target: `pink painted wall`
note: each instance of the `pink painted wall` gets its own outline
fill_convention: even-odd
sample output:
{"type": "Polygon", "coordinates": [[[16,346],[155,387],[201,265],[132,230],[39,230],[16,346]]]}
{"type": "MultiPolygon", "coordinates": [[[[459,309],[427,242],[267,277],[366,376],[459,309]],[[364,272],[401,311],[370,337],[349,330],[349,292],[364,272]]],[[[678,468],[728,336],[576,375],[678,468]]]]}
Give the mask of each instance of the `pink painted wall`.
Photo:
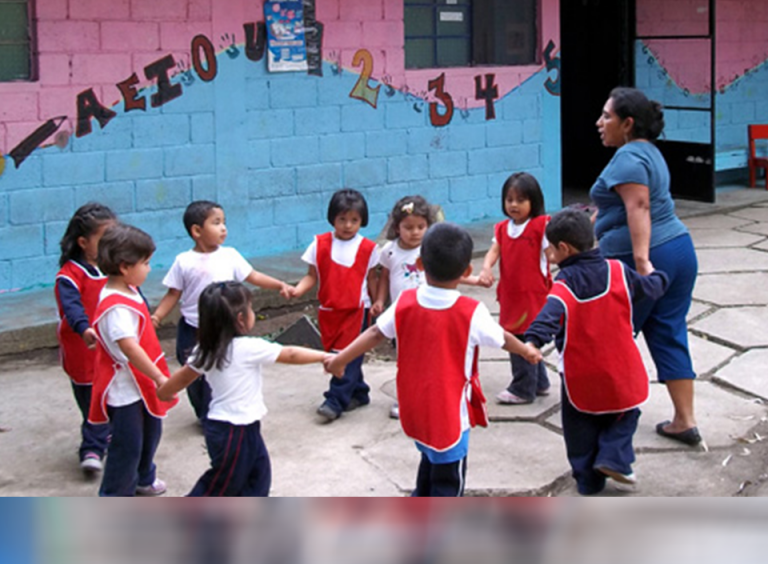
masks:
{"type": "MultiPolygon", "coordinates": [[[[761,65],[768,57],[768,2],[749,0],[716,0],[717,89],[722,89],[749,70],[761,65]]],[[[639,35],[699,35],[707,33],[709,16],[708,0],[637,0],[637,23],[639,35]]],[[[679,87],[695,93],[702,93],[709,90],[709,42],[696,40],[676,41],[656,41],[645,42],[679,87]]]]}
{"type": "MultiPolygon", "coordinates": [[[[6,153],[47,119],[60,115],[75,116],[77,94],[91,87],[103,105],[112,106],[122,99],[115,84],[136,73],[143,80],[143,67],[168,54],[189,67],[189,44],[195,34],[205,34],[221,51],[228,46],[227,33],[242,42],[242,22],[263,20],[263,0],[91,0],[37,0],[40,81],[31,83],[0,83],[0,153],[6,153]]],[[[428,92],[427,82],[436,76],[434,71],[405,71],[404,66],[403,0],[317,0],[317,18],[325,24],[324,60],[340,63],[345,69],[360,72],[352,67],[353,54],[363,45],[370,50],[376,62],[372,77],[379,80],[386,75],[394,87],[415,92],[428,92]]],[[[446,74],[446,88],[466,107],[479,107],[484,102],[475,100],[472,78],[478,69],[449,69],[446,74]]],[[[520,67],[483,68],[484,72],[495,72],[501,98],[544,67],[541,61],[535,65],[520,67]]],[[[559,31],[558,0],[541,0],[541,50],[552,40],[556,46],[553,56],[559,54],[559,31]]],[[[73,131],[74,124],[70,118],[60,131],[73,131]]]]}

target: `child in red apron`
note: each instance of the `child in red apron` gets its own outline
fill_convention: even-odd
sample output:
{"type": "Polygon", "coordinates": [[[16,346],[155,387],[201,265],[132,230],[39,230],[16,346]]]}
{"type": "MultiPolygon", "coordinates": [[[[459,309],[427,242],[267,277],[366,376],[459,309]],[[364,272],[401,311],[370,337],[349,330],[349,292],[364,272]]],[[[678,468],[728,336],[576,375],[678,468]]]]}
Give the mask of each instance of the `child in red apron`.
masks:
{"type": "Polygon", "coordinates": [[[80,467],[87,476],[91,476],[103,469],[103,461],[107,448],[109,426],[92,426],[88,421],[88,413],[90,408],[97,337],[92,322],[101,291],[107,280],[97,266],[98,244],[105,230],[115,223],[116,216],[109,208],[97,203],[89,203],[80,207],[71,219],[61,240],[60,269],[56,276],[55,294],[59,317],[57,332],[60,359],[64,370],[71,380],[72,389],[82,417],[81,430],[81,441],[79,451],[80,467]]]}
{"type": "MultiPolygon", "coordinates": [[[[327,218],[334,231],[317,236],[301,258],[309,265],[307,275],[298,283],[292,293],[293,297],[299,297],[318,284],[318,322],[324,347],[328,352],[341,350],[352,342],[367,325],[368,311],[371,305],[370,295],[375,295],[375,269],[379,262],[379,251],[375,243],[359,234],[360,229],[368,225],[368,208],[364,197],[357,190],[343,189],[333,195],[329,205],[327,218]]],[[[362,370],[363,356],[348,364],[343,378],[331,378],[329,388],[325,393],[325,399],[316,412],[329,422],[335,420],[345,411],[350,411],[370,403],[369,386],[365,383],[362,370]]]]}
{"type": "Polygon", "coordinates": [[[587,214],[577,210],[565,210],[553,216],[546,230],[549,258],[561,267],[545,306],[526,332],[525,339],[531,346],[541,347],[554,338],[560,357],[560,371],[563,382],[562,420],[567,452],[579,493],[587,496],[603,491],[607,477],[624,484],[634,484],[636,479],[631,466],[635,459],[632,442],[640,414],[639,406],[647,400],[649,393],[649,379],[633,335],[632,304],[644,296],[657,300],[666,290],[667,276],[658,270],[644,277],[618,261],[604,259],[599,249],[594,247],[593,227],[587,214]]]}
{"type": "Polygon", "coordinates": [[[150,271],[149,261],[156,248],[151,237],[137,228],[125,225],[114,225],[106,231],[99,245],[98,266],[109,278],[101,293],[94,320],[98,343],[89,421],[95,425],[111,423],[112,437],[99,495],[108,496],[160,495],[166,491],[166,484],[157,477],[153,459],[162,433],[162,419],[178,400],[163,402],[158,399],[155,389],[167,380],[169,371],[144,298],[138,289],[150,271]]]}
{"type": "MultiPolygon", "coordinates": [[[[544,199],[539,184],[533,176],[527,173],[515,173],[508,178],[502,189],[502,211],[509,219],[496,224],[492,245],[485,257],[479,280],[480,285],[490,288],[494,281],[492,270],[495,264],[499,262],[499,282],[497,288],[497,298],[500,305],[500,324],[507,330],[521,338],[546,301],[552,281],[545,252],[547,244],[544,232],[550,217],[544,214],[544,199]]],[[[531,404],[536,397],[548,394],[550,384],[544,364],[531,365],[518,355],[510,354],[513,379],[506,389],[496,395],[499,404],[531,404]]]]}

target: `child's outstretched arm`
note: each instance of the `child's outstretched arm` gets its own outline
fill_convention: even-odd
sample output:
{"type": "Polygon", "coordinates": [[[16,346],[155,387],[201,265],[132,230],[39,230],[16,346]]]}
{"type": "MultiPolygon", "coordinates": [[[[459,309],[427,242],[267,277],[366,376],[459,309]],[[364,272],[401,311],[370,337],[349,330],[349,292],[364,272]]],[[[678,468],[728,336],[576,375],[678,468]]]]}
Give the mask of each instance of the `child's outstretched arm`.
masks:
{"type": "Polygon", "coordinates": [[[170,288],[161,300],[159,304],[151,318],[153,324],[157,329],[162,321],[175,306],[179,300],[182,294],[181,290],[170,288]]]}
{"type": "Polygon", "coordinates": [[[307,274],[299,281],[293,289],[291,297],[297,298],[303,296],[308,291],[316,285],[318,277],[317,271],[315,266],[309,265],[307,274]]]}
{"type": "Polygon", "coordinates": [[[157,389],[157,395],[160,400],[165,401],[170,401],[175,397],[177,393],[186,388],[201,375],[187,365],[185,365],[172,374],[171,378],[157,389]]]}
{"type": "Polygon", "coordinates": [[[149,357],[146,352],[140,345],[138,341],[135,337],[127,337],[116,341],[118,346],[123,353],[134,367],[154,381],[157,386],[164,384],[168,379],[149,357]]]}
{"type": "Polygon", "coordinates": [[[386,339],[385,335],[381,332],[377,325],[372,325],[343,350],[330,361],[324,363],[326,371],[340,378],[347,364],[372,349],[386,339]]]}
{"type": "Polygon", "coordinates": [[[490,288],[494,282],[494,278],[492,270],[500,256],[500,247],[497,242],[493,242],[490,248],[484,257],[483,266],[479,276],[478,285],[490,288]]]}
{"type": "Polygon", "coordinates": [[[384,311],[386,302],[389,296],[389,283],[390,269],[381,266],[376,295],[370,311],[372,317],[377,317],[384,311]]]}
{"type": "Polygon", "coordinates": [[[538,364],[542,359],[542,353],[535,347],[533,345],[525,344],[514,336],[511,332],[505,331],[504,334],[505,342],[503,349],[509,352],[523,357],[528,362],[532,364],[538,364]]]}
{"type": "Polygon", "coordinates": [[[324,363],[329,362],[334,359],[336,355],[317,350],[299,346],[284,346],[278,356],[276,361],[279,363],[295,365],[300,365],[316,363],[324,363]]]}
{"type": "Polygon", "coordinates": [[[252,270],[248,277],[246,278],[246,282],[258,287],[266,289],[278,290],[283,298],[290,299],[293,295],[293,287],[286,283],[275,278],[255,270],[252,270]]]}

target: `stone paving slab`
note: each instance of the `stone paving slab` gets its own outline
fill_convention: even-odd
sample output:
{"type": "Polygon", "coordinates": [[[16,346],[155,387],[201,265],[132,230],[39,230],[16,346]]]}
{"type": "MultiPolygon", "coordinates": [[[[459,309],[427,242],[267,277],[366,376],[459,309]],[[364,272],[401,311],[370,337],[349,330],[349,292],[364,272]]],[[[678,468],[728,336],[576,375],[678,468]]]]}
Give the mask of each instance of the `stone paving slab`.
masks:
{"type": "Polygon", "coordinates": [[[741,218],[730,215],[707,215],[688,218],[683,219],[683,223],[690,229],[733,229],[754,223],[755,220],[741,218]]]}
{"type": "Polygon", "coordinates": [[[768,223],[764,222],[757,223],[753,223],[736,228],[738,232],[748,233],[760,235],[768,235],[768,223]]]}
{"type": "Polygon", "coordinates": [[[753,246],[754,249],[758,249],[764,251],[768,251],[768,241],[766,242],[760,243],[756,245],[753,246]]]}
{"type": "Polygon", "coordinates": [[[742,307],[722,309],[694,323],[692,328],[714,337],[743,348],[768,346],[768,307],[742,307]]]}
{"type": "Polygon", "coordinates": [[[737,231],[730,229],[707,229],[698,228],[689,230],[696,249],[734,247],[743,247],[752,245],[761,242],[766,237],[758,234],[737,231]]]}
{"type": "Polygon", "coordinates": [[[734,359],[715,373],[715,378],[729,384],[754,396],[758,396],[764,400],[768,401],[768,349],[759,349],[749,351],[734,359]]]}
{"type": "Polygon", "coordinates": [[[751,249],[740,248],[738,249],[704,249],[697,252],[700,274],[718,273],[764,271],[768,269],[768,253],[763,252],[751,249]]]}
{"type": "Polygon", "coordinates": [[[738,210],[729,213],[727,216],[738,219],[746,219],[761,222],[768,222],[768,210],[764,207],[758,206],[756,207],[751,207],[738,210]]]}
{"type": "MultiPolygon", "coordinates": [[[[710,382],[698,380],[695,383],[695,408],[700,430],[709,448],[728,447],[736,444],[735,438],[745,435],[768,411],[765,406],[745,399],[710,382]]],[[[635,439],[635,448],[670,449],[690,449],[676,441],[659,436],[655,431],[656,423],[670,419],[673,413],[671,401],[664,385],[654,382],[651,386],[651,396],[649,401],[641,407],[642,413],[638,430],[635,439]]]]}
{"type": "MultiPolygon", "coordinates": [[[[466,493],[470,495],[508,495],[534,492],[546,487],[569,470],[562,438],[557,434],[533,423],[491,423],[487,428],[476,428],[471,431],[467,468],[466,493]]],[[[412,442],[402,434],[382,441],[364,450],[363,456],[382,472],[404,492],[410,491],[414,484],[420,455],[412,442]]]]}
{"type": "Polygon", "coordinates": [[[695,297],[687,316],[687,319],[689,322],[693,319],[713,309],[709,304],[705,304],[695,301],[695,297]]]}
{"type": "Polygon", "coordinates": [[[768,272],[755,272],[753,273],[735,273],[707,274],[698,277],[694,291],[694,298],[721,306],[733,306],[768,305],[768,272]]]}

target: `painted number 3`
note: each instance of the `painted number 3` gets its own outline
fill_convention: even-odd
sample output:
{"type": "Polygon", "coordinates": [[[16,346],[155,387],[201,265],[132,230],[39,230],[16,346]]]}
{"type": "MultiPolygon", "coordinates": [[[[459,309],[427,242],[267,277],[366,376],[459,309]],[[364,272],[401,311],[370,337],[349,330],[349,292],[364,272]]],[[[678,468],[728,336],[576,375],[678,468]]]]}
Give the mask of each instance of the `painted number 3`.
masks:
{"type": "Polygon", "coordinates": [[[430,91],[435,91],[435,97],[442,102],[445,107],[445,112],[441,115],[438,110],[438,102],[431,102],[429,106],[430,110],[430,119],[433,126],[440,127],[448,125],[452,119],[454,111],[454,105],[452,97],[444,90],[445,86],[445,72],[437,78],[429,81],[428,86],[430,91]]]}
{"type": "Polygon", "coordinates": [[[381,85],[373,89],[369,84],[369,80],[373,72],[373,58],[370,52],[365,49],[360,49],[355,54],[353,58],[352,65],[355,67],[363,66],[359,79],[350,93],[350,97],[364,101],[371,105],[373,108],[377,108],[377,102],[381,85]]]}

